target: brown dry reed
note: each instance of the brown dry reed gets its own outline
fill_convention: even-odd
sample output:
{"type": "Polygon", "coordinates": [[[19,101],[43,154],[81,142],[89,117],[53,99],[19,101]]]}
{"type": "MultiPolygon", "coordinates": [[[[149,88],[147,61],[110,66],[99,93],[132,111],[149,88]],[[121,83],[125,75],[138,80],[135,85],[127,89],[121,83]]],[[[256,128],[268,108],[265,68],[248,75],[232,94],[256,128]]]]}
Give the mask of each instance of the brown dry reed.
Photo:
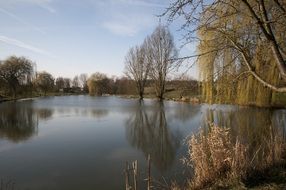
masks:
{"type": "Polygon", "coordinates": [[[208,131],[202,129],[198,134],[191,136],[188,140],[188,156],[183,160],[187,165],[192,167],[194,175],[190,181],[187,189],[201,189],[210,186],[215,185],[215,183],[240,184],[252,175],[252,177],[256,173],[280,164],[284,162],[285,154],[285,145],[283,135],[280,130],[275,130],[271,127],[269,127],[269,134],[261,139],[261,142],[255,147],[249,146],[247,142],[243,143],[240,137],[234,137],[232,136],[229,128],[219,127],[211,123],[208,131]]]}

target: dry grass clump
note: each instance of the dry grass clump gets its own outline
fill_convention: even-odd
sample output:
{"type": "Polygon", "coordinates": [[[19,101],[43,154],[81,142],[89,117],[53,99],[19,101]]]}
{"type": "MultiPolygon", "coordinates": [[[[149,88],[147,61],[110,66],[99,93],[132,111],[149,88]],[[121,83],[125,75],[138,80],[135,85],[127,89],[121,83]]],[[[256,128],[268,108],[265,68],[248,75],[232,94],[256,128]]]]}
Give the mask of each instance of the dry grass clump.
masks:
{"type": "Polygon", "coordinates": [[[189,184],[189,189],[200,189],[204,187],[214,185],[214,183],[228,183],[232,185],[235,183],[237,184],[241,184],[256,173],[260,173],[268,168],[283,162],[285,157],[285,145],[283,136],[278,131],[274,131],[270,126],[269,131],[269,136],[262,138],[262,142],[258,142],[259,146],[257,147],[251,147],[241,141],[239,137],[233,138],[228,128],[224,128],[218,127],[211,123],[209,131],[201,130],[197,135],[193,135],[188,141],[189,148],[188,157],[184,159],[185,163],[193,168],[194,175],[189,184]]]}

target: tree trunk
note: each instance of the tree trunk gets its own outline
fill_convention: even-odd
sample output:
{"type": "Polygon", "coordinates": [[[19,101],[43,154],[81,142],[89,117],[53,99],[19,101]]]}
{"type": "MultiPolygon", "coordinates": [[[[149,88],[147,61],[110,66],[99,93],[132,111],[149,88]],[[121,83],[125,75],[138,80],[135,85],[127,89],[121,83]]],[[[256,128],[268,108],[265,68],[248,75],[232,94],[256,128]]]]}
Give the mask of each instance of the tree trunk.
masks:
{"type": "Polygon", "coordinates": [[[161,88],[158,94],[157,93],[157,98],[161,101],[164,99],[163,95],[164,97],[164,92],[161,88]]]}
{"type": "Polygon", "coordinates": [[[14,85],[12,85],[12,89],[13,99],[16,99],[17,96],[16,91],[16,86],[14,85]]]}
{"type": "Polygon", "coordinates": [[[144,94],[141,90],[139,93],[139,97],[141,101],[144,97],[143,96],[143,94],[144,94]]]}

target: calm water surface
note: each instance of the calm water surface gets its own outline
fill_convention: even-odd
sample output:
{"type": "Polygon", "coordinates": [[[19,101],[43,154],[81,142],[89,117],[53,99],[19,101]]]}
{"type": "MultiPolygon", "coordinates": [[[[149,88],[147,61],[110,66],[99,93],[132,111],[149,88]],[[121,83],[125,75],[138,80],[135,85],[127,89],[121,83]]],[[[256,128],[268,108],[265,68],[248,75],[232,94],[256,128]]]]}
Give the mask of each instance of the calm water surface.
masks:
{"type": "Polygon", "coordinates": [[[124,189],[124,162],[138,160],[141,180],[140,185],[143,186],[145,182],[141,179],[146,178],[146,159],[149,153],[152,159],[152,172],[154,177],[160,181],[175,179],[182,182],[182,175],[188,174],[188,170],[184,169],[180,160],[186,153],[187,149],[184,140],[187,136],[198,131],[200,127],[205,127],[210,122],[214,122],[221,126],[231,126],[231,131],[248,139],[257,139],[258,134],[262,134],[269,125],[285,130],[286,126],[286,109],[275,110],[219,105],[192,105],[183,103],[169,102],[160,103],[154,100],[145,100],[141,103],[137,100],[112,97],[66,96],[62,97],[39,98],[32,100],[26,100],[15,102],[8,102],[0,104],[0,179],[3,184],[13,184],[15,190],[65,190],[124,189]]]}

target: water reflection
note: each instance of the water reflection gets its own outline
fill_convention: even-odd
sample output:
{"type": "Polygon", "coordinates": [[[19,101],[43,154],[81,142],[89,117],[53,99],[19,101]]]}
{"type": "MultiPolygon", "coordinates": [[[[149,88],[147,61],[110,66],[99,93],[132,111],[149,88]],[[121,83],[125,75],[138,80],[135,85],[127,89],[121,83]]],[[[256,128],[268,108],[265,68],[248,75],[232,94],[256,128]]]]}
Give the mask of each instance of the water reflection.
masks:
{"type": "Polygon", "coordinates": [[[92,116],[98,119],[106,117],[108,115],[108,111],[103,109],[99,110],[91,110],[91,112],[92,116]]]}
{"type": "Polygon", "coordinates": [[[53,116],[54,110],[45,108],[41,108],[37,109],[34,109],[34,110],[39,118],[39,119],[43,120],[47,120],[53,116]]]}
{"type": "Polygon", "coordinates": [[[32,102],[31,101],[27,101],[27,102],[19,104],[15,103],[7,103],[3,106],[1,107],[0,112],[0,138],[6,138],[14,142],[18,142],[29,139],[31,137],[35,134],[37,133],[38,121],[38,117],[34,113],[33,107],[31,106],[32,102]]]}
{"type": "Polygon", "coordinates": [[[62,189],[115,189],[119,187],[124,187],[124,180],[119,176],[122,172],[123,163],[128,160],[139,160],[142,171],[145,163],[144,158],[150,153],[153,161],[152,173],[157,180],[163,175],[170,185],[169,179],[180,180],[183,167],[179,159],[186,155],[187,146],[180,146],[181,139],[197,131],[200,126],[207,126],[206,122],[214,122],[221,126],[230,127],[232,133],[239,134],[245,142],[249,141],[254,146],[265,144],[264,139],[269,137],[267,126],[271,125],[275,128],[286,128],[286,110],[268,110],[219,105],[214,106],[204,105],[193,106],[188,104],[167,101],[163,104],[152,100],[145,100],[145,102],[138,102],[132,99],[125,99],[113,97],[106,97],[93,99],[88,96],[63,96],[65,97],[40,98],[29,101],[0,103],[0,110],[0,156],[0,176],[11,176],[22,189],[47,189],[51,190],[62,189]],[[29,141],[25,141],[38,134],[40,138],[29,141]],[[14,142],[20,142],[25,140],[21,146],[15,146],[14,142]],[[110,177],[114,179],[112,183],[108,183],[110,177]],[[125,143],[127,138],[130,143],[125,143]]]}
{"type": "Polygon", "coordinates": [[[133,146],[141,150],[144,154],[146,158],[150,154],[153,163],[159,171],[164,171],[171,167],[174,161],[176,155],[176,151],[179,146],[180,139],[180,135],[172,133],[169,129],[167,124],[164,106],[163,102],[157,102],[152,109],[147,111],[143,101],[138,101],[135,110],[126,122],[126,132],[127,138],[131,144],[133,146]]]}
{"type": "MultiPolygon", "coordinates": [[[[241,108],[233,106],[231,107],[225,107],[221,106],[216,108],[209,108],[204,111],[203,116],[202,124],[206,129],[209,123],[214,123],[219,126],[224,127],[228,127],[233,135],[233,136],[238,137],[241,141],[249,146],[254,151],[259,149],[262,150],[267,148],[266,141],[278,134],[286,139],[286,133],[285,135],[286,127],[286,115],[285,110],[277,110],[253,108],[241,108]]],[[[263,159],[263,155],[258,155],[257,158],[259,159],[263,159]]]]}
{"type": "Polygon", "coordinates": [[[11,102],[7,102],[0,105],[0,138],[4,138],[12,141],[13,142],[18,142],[22,141],[27,140],[38,133],[38,125],[41,120],[48,120],[54,116],[58,117],[69,116],[77,116],[92,117],[97,119],[101,119],[107,116],[109,112],[107,109],[97,108],[98,109],[87,107],[61,106],[54,105],[50,102],[48,105],[45,101],[39,100],[25,100],[27,101],[11,102]]]}
{"type": "Polygon", "coordinates": [[[97,119],[101,119],[108,116],[109,112],[107,109],[100,109],[102,108],[96,109],[87,108],[77,107],[60,107],[55,109],[56,114],[60,116],[77,116],[88,117],[92,117],[97,119]]]}
{"type": "Polygon", "coordinates": [[[286,115],[284,110],[278,110],[274,111],[269,109],[249,108],[229,107],[223,108],[225,107],[215,108],[216,109],[210,108],[206,109],[203,115],[203,120],[202,122],[203,126],[207,126],[209,122],[217,124],[219,126],[230,127],[233,134],[245,137],[245,139],[249,139],[254,138],[259,134],[266,133],[270,126],[277,128],[282,128],[280,129],[285,130],[286,126],[286,115]]]}
{"type": "Polygon", "coordinates": [[[200,112],[200,108],[202,107],[196,105],[192,105],[185,103],[175,102],[176,106],[172,107],[173,114],[171,119],[174,119],[175,121],[179,121],[185,124],[191,125],[195,122],[189,123],[189,121],[193,121],[197,119],[194,118],[197,117],[200,112]]]}

